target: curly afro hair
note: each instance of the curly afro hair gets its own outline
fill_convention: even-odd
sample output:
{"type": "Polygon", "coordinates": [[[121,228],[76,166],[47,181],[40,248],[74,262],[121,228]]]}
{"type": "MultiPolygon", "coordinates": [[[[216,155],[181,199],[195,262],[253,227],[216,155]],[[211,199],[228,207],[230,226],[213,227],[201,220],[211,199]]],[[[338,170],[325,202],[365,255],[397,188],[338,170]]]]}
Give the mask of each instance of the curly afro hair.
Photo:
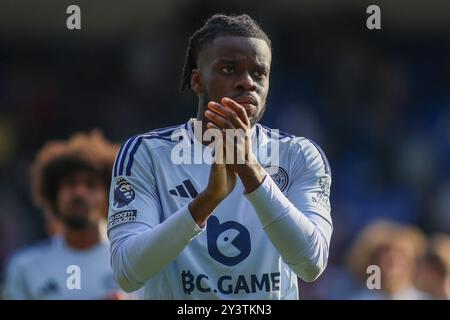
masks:
{"type": "Polygon", "coordinates": [[[77,133],[72,136],[66,141],[50,141],[45,144],[43,148],[39,151],[31,168],[31,184],[33,201],[39,207],[45,209],[50,209],[56,214],[57,195],[62,179],[77,171],[89,171],[98,175],[104,182],[107,191],[110,185],[112,168],[114,163],[115,156],[118,150],[118,145],[112,143],[105,139],[100,130],[94,130],[89,133],[77,133]]]}

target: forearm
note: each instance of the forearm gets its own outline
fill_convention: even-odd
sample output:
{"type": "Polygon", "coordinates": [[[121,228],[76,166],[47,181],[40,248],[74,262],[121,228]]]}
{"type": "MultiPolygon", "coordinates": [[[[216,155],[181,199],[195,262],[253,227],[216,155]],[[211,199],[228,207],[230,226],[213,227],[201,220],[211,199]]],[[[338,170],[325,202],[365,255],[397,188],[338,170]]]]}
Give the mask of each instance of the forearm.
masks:
{"type": "Polygon", "coordinates": [[[278,250],[283,259],[293,270],[296,274],[306,281],[313,281],[319,276],[326,266],[328,256],[329,238],[331,234],[331,226],[327,226],[327,222],[321,223],[313,223],[306,215],[296,208],[278,188],[268,175],[262,183],[254,192],[247,194],[247,197],[254,207],[267,235],[278,250]]]}
{"type": "Polygon", "coordinates": [[[152,228],[142,224],[138,227],[146,226],[145,231],[135,234],[120,233],[120,228],[126,225],[116,227],[110,231],[110,236],[112,249],[111,255],[113,271],[116,279],[124,290],[128,292],[136,290],[140,287],[149,279],[161,271],[171,262],[177,257],[184,248],[196,235],[200,233],[203,229],[199,228],[191,216],[186,205],[162,223],[152,228]]]}
{"type": "Polygon", "coordinates": [[[197,225],[201,227],[204,227],[208,218],[214,210],[220,203],[224,199],[211,194],[206,190],[201,193],[190,203],[188,207],[189,211],[197,225]]]}
{"type": "Polygon", "coordinates": [[[242,165],[241,169],[239,164],[234,167],[239,170],[237,170],[238,175],[244,187],[245,193],[250,193],[257,189],[261,184],[264,180],[267,173],[261,165],[255,160],[255,163],[251,164],[242,165]]]}

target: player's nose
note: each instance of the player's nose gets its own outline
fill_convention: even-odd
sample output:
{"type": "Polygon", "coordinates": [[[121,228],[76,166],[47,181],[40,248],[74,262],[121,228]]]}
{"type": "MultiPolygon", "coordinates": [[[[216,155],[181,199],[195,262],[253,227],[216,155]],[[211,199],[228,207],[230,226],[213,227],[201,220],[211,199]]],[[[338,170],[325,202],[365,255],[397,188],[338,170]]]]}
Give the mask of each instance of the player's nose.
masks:
{"type": "Polygon", "coordinates": [[[237,89],[241,91],[256,91],[256,84],[251,76],[248,72],[244,72],[240,74],[240,75],[237,79],[236,83],[235,84],[236,89],[237,89]]]}
{"type": "Polygon", "coordinates": [[[79,182],[74,184],[72,190],[75,195],[79,196],[83,196],[89,193],[89,186],[85,183],[79,182]]]}

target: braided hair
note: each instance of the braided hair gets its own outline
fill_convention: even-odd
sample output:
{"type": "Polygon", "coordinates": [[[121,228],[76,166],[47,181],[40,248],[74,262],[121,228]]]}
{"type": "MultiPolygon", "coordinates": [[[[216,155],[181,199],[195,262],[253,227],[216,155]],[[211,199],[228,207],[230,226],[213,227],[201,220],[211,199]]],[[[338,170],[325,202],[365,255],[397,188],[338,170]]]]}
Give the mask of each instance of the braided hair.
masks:
{"type": "Polygon", "coordinates": [[[265,41],[271,49],[271,41],[259,25],[249,16],[245,14],[239,15],[233,15],[215,14],[209,18],[201,28],[194,32],[194,34],[190,37],[185,59],[180,86],[180,91],[191,87],[190,81],[192,70],[197,69],[197,58],[199,53],[204,46],[220,36],[237,36],[257,38],[265,41]]]}

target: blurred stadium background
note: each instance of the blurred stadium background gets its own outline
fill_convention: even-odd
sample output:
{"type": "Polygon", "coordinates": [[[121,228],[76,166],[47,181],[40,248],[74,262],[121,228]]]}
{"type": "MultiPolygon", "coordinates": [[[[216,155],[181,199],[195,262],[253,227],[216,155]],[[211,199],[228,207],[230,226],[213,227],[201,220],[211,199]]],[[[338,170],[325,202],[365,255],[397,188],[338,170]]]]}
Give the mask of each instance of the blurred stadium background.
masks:
{"type": "MultiPolygon", "coordinates": [[[[108,139],[119,142],[134,134],[182,122],[196,113],[196,97],[190,92],[178,93],[178,85],[189,35],[213,12],[248,13],[262,25],[272,39],[274,51],[268,107],[263,124],[312,139],[320,144],[327,154],[333,170],[332,202],[334,231],[328,268],[319,280],[311,284],[301,284],[300,294],[303,299],[346,299],[355,297],[376,298],[376,295],[359,295],[365,280],[358,277],[358,269],[365,271],[367,260],[391,268],[394,276],[400,274],[405,263],[425,262],[422,258],[428,247],[446,263],[444,281],[449,281],[450,257],[449,241],[450,223],[450,1],[313,1],[263,0],[247,4],[237,0],[205,1],[194,0],[164,1],[21,1],[3,0],[0,6],[0,276],[8,257],[13,251],[45,237],[42,213],[32,206],[29,183],[29,168],[37,150],[48,140],[68,138],[74,132],[100,128],[108,139]],[[82,14],[82,30],[69,32],[66,27],[66,8],[71,4],[79,4],[82,14]],[[382,30],[371,31],[366,28],[366,7],[376,3],[381,7],[382,30]],[[380,219],[396,222],[395,226],[388,223],[373,224],[380,219]],[[387,246],[395,246],[399,254],[391,254],[387,246]],[[357,237],[369,225],[368,234],[357,237]],[[434,245],[438,232],[441,245],[434,245]]],[[[433,264],[430,270],[420,266],[411,271],[413,284],[425,290],[423,276],[433,277],[433,264]],[[417,270],[430,273],[418,275],[417,270]]]]}

